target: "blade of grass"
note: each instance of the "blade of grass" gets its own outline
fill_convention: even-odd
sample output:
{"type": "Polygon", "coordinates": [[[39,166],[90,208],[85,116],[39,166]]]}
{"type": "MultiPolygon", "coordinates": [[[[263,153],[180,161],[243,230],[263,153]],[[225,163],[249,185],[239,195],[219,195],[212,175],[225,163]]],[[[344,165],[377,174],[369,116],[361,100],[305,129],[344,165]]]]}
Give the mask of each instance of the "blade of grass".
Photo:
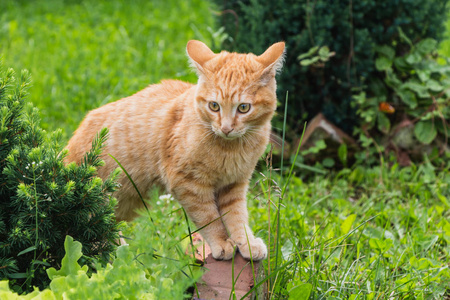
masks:
{"type": "Polygon", "coordinates": [[[245,299],[255,290],[260,286],[263,284],[280,271],[284,269],[290,264],[293,263],[290,261],[284,264],[280,267],[274,270],[273,271],[272,273],[259,282],[254,285],[245,295],[241,297],[241,299],[245,299]]]}
{"type": "Polygon", "coordinates": [[[294,159],[291,165],[290,172],[289,170],[288,178],[282,190],[282,193],[281,198],[283,199],[288,185],[292,176],[294,167],[299,153],[300,148],[302,144],[304,135],[306,130],[307,123],[305,122],[303,130],[301,136],[300,141],[295,154],[294,159]]]}
{"type": "Polygon", "coordinates": [[[232,288],[229,296],[229,300],[231,299],[235,300],[236,298],[235,287],[234,270],[234,261],[236,252],[234,251],[233,255],[232,256],[232,288]]]}
{"type": "Polygon", "coordinates": [[[119,166],[124,172],[132,184],[139,196],[145,208],[149,214],[150,214],[149,210],[141,194],[133,180],[129,174],[119,161],[112,155],[110,154],[108,154],[119,166]]]}
{"type": "MultiPolygon", "coordinates": [[[[358,258],[354,261],[353,261],[351,265],[346,269],[345,274],[341,282],[340,292],[341,290],[342,292],[342,288],[345,283],[345,281],[347,277],[348,276],[350,271],[355,263],[356,263],[361,259],[359,258],[358,258]]],[[[361,230],[354,246],[351,253],[350,257],[352,257],[354,253],[356,250],[358,244],[361,239],[363,232],[363,230],[361,230]]]]}
{"type": "Polygon", "coordinates": [[[281,159],[280,172],[280,185],[282,185],[283,173],[284,154],[285,140],[286,123],[287,117],[288,99],[288,91],[286,92],[285,103],[285,107],[283,124],[282,141],[281,159]]]}
{"type": "MultiPolygon", "coordinates": [[[[192,258],[195,259],[195,250],[192,238],[191,228],[190,227],[188,217],[184,208],[182,209],[185,219],[189,234],[190,241],[192,252],[192,258]]],[[[200,298],[200,297],[198,290],[197,285],[198,284],[194,283],[194,287],[198,298],[200,298]]],[[[192,276],[193,274],[191,269],[189,266],[189,269],[191,273],[192,276]]]]}
{"type": "MultiPolygon", "coordinates": [[[[288,100],[288,91],[286,92],[285,103],[285,107],[283,125],[282,147],[281,155],[280,176],[280,185],[282,185],[283,174],[284,152],[285,141],[286,123],[287,116],[288,100]]],[[[277,236],[276,237],[276,247],[275,264],[275,268],[276,268],[278,264],[279,242],[279,237],[280,215],[281,199],[279,196],[277,207],[277,218],[276,222],[277,226],[276,231],[277,236]]]]}
{"type": "MultiPolygon", "coordinates": [[[[249,241],[248,236],[245,225],[244,226],[244,230],[246,235],[247,245],[249,246],[250,260],[252,271],[253,281],[255,284],[256,280],[256,277],[254,267],[253,258],[251,249],[249,241]]],[[[257,299],[257,295],[256,293],[256,297],[257,299]]]]}
{"type": "MultiPolygon", "coordinates": [[[[294,159],[294,160],[291,166],[287,180],[285,183],[284,187],[282,188],[281,195],[278,200],[277,220],[276,237],[276,249],[275,264],[275,268],[277,268],[278,264],[279,248],[280,240],[280,236],[279,232],[280,228],[280,219],[281,205],[282,201],[284,198],[287,187],[291,179],[291,178],[293,171],[299,152],[303,139],[306,128],[306,124],[305,122],[302,134],[297,149],[294,159]]],[[[287,98],[286,100],[286,106],[287,104],[287,98]]],[[[286,119],[286,114],[285,117],[286,119]]]]}
{"type": "Polygon", "coordinates": [[[227,214],[229,213],[227,212],[225,213],[219,217],[210,222],[203,226],[199,228],[194,231],[193,231],[188,235],[184,236],[180,241],[177,242],[180,242],[188,237],[192,238],[191,237],[191,235],[198,232],[204,228],[208,226],[212,223],[215,222],[220,219],[227,214]]]}

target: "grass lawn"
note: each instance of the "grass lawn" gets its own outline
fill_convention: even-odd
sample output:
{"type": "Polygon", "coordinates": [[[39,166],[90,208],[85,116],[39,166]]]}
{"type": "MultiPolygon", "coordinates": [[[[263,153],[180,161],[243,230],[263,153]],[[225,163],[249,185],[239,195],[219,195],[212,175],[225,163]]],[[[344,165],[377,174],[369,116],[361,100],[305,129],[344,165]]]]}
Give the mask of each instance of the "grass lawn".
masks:
{"type": "Polygon", "coordinates": [[[318,176],[306,183],[294,176],[285,190],[286,176],[283,184],[277,174],[264,173],[253,190],[249,208],[254,230],[268,242],[270,238],[271,257],[264,262],[270,281],[269,289],[275,299],[291,296],[295,299],[443,299],[450,296],[450,175],[448,171],[437,173],[430,164],[401,168],[396,165],[388,167],[346,169],[327,176],[318,176]],[[285,195],[281,202],[279,196],[284,189],[285,195]],[[270,183],[269,178],[273,179],[278,184],[270,183]],[[280,208],[278,224],[278,206],[280,208]],[[311,297],[300,297],[307,294],[311,297]]]}
{"type": "Polygon", "coordinates": [[[15,70],[28,69],[33,76],[33,86],[30,91],[30,100],[41,110],[44,129],[54,130],[62,127],[67,140],[88,111],[107,103],[135,93],[152,83],[156,83],[165,78],[175,78],[195,82],[196,76],[188,67],[185,51],[186,44],[189,39],[202,39],[211,45],[213,38],[208,29],[214,22],[210,5],[207,0],[121,1],[67,1],[59,0],[37,1],[19,1],[1,0],[0,5],[0,53],[3,57],[5,66],[14,68],[15,70]]]}
{"type": "MultiPolygon", "coordinates": [[[[270,256],[264,263],[270,298],[276,299],[365,299],[450,299],[450,169],[438,171],[426,162],[421,165],[401,168],[396,165],[366,168],[360,166],[327,175],[319,175],[304,181],[295,175],[288,182],[288,169],[281,178],[279,172],[262,167],[262,174],[256,175],[249,196],[250,221],[254,231],[270,245],[270,256]]],[[[207,0],[123,1],[19,1],[1,0],[0,5],[0,50],[5,66],[19,70],[25,68],[31,71],[34,83],[30,91],[30,100],[41,110],[43,127],[49,130],[63,128],[66,141],[87,111],[135,92],[164,78],[175,78],[195,82],[196,76],[189,69],[185,53],[186,42],[190,39],[200,39],[212,46],[218,39],[215,33],[212,6],[207,0]]],[[[130,247],[141,253],[148,244],[158,252],[176,255],[183,247],[166,249],[170,241],[180,239],[188,232],[185,219],[177,203],[152,199],[153,222],[164,229],[156,235],[149,234],[157,227],[139,222],[129,225],[127,232],[136,242],[130,241],[130,247]]],[[[163,270],[166,263],[162,262],[146,273],[147,277],[162,286],[157,274],[176,284],[176,277],[173,272],[151,273],[163,270]]]]}

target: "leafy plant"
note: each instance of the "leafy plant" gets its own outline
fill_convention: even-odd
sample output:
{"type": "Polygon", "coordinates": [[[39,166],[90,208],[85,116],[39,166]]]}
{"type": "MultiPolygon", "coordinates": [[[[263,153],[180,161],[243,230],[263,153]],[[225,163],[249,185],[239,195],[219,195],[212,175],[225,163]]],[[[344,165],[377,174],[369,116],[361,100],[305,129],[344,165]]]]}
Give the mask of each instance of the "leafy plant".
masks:
{"type": "Polygon", "coordinates": [[[86,154],[83,162],[78,166],[74,164],[65,165],[63,160],[65,153],[59,143],[61,131],[48,134],[39,127],[39,112],[25,101],[30,80],[28,73],[24,71],[20,76],[19,82],[15,83],[15,72],[11,69],[4,72],[0,66],[0,244],[0,279],[10,279],[14,289],[18,291],[31,291],[33,286],[43,288],[49,283],[45,271],[48,267],[57,266],[64,254],[62,247],[66,235],[71,234],[83,244],[84,255],[82,264],[95,257],[106,263],[115,247],[114,242],[118,235],[118,227],[114,215],[115,199],[110,195],[118,188],[115,179],[119,173],[114,171],[109,178],[103,181],[96,176],[96,168],[102,164],[100,157],[102,146],[107,136],[107,130],[103,130],[93,142],[91,151],[86,154]]]}
{"type": "MultiPolygon", "coordinates": [[[[396,49],[392,46],[385,45],[377,48],[378,55],[376,66],[378,70],[384,72],[383,81],[377,80],[368,84],[370,88],[354,96],[357,113],[362,121],[362,128],[356,130],[360,135],[360,140],[365,146],[369,146],[372,140],[379,145],[381,151],[387,148],[406,150],[412,155],[417,157],[430,144],[438,148],[439,155],[449,152],[448,146],[450,111],[450,60],[437,54],[437,40],[427,38],[415,44],[400,30],[401,37],[410,47],[407,52],[396,55],[396,49]],[[372,96],[367,96],[367,92],[372,96]]],[[[423,156],[417,159],[423,160],[423,156]]]]}
{"type": "Polygon", "coordinates": [[[307,52],[298,56],[298,58],[297,58],[302,66],[308,66],[312,65],[316,67],[324,67],[325,62],[330,61],[328,60],[336,54],[335,52],[331,52],[329,48],[326,46],[318,47],[320,46],[316,46],[314,47],[313,47],[307,52]]]}
{"type": "MultiPolygon", "coordinates": [[[[62,260],[60,269],[50,268],[46,272],[51,281],[48,289],[42,291],[36,290],[28,295],[20,296],[10,290],[5,281],[0,282],[0,299],[30,299],[34,297],[40,297],[39,299],[176,299],[187,298],[187,290],[201,274],[198,268],[191,273],[194,277],[186,276],[183,270],[189,267],[189,258],[185,255],[177,255],[181,258],[177,261],[172,258],[159,256],[154,249],[160,243],[156,235],[148,239],[147,231],[135,231],[139,237],[128,245],[121,246],[117,249],[114,261],[104,266],[94,261],[96,272],[91,274],[86,266],[81,267],[78,262],[83,256],[81,243],[74,241],[72,237],[67,236],[64,243],[65,255],[62,260]]],[[[150,219],[143,217],[137,221],[137,229],[149,229],[150,219]]],[[[174,240],[169,239],[164,242],[173,244],[174,240]]]]}

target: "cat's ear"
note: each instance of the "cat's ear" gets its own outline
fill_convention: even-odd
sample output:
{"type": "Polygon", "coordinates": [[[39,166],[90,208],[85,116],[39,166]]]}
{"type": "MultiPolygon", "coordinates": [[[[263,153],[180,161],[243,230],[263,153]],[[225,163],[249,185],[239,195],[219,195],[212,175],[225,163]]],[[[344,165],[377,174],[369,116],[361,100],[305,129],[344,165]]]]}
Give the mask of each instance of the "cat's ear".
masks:
{"type": "Polygon", "coordinates": [[[201,73],[205,73],[204,68],[204,64],[208,61],[215,57],[216,55],[209,47],[202,42],[195,40],[191,40],[187,43],[187,47],[186,50],[188,55],[190,59],[191,64],[196,67],[197,70],[201,73]]]}
{"type": "Polygon", "coordinates": [[[282,67],[284,62],[285,46],[285,42],[278,42],[269,47],[264,53],[256,57],[256,59],[259,63],[263,65],[263,70],[261,74],[261,84],[265,84],[272,78],[280,71],[282,67]]]}

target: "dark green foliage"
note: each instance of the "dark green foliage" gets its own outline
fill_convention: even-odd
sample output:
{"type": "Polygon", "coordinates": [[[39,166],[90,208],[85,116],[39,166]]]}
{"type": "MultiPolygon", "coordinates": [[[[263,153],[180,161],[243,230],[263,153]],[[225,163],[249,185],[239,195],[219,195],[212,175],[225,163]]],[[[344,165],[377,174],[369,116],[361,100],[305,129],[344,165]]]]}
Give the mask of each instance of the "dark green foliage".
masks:
{"type": "Polygon", "coordinates": [[[400,32],[404,40],[408,43],[410,48],[406,55],[396,55],[395,45],[385,45],[377,48],[378,56],[375,62],[377,70],[385,72],[383,80],[373,81],[371,88],[355,96],[355,106],[362,122],[362,126],[354,131],[359,134],[359,140],[366,150],[357,155],[361,163],[367,162],[367,154],[374,145],[378,145],[378,151],[393,151],[397,157],[402,157],[401,163],[406,164],[411,160],[422,161],[425,153],[435,165],[443,168],[447,166],[450,153],[448,146],[450,114],[450,58],[438,56],[436,49],[437,41],[429,38],[414,44],[410,39],[400,32]]]}
{"type": "Polygon", "coordinates": [[[18,290],[30,290],[32,285],[42,288],[47,284],[48,278],[45,272],[45,268],[58,265],[64,255],[64,242],[66,235],[70,235],[83,244],[84,261],[92,257],[98,257],[106,263],[114,249],[114,241],[118,236],[118,229],[114,215],[115,201],[109,196],[118,187],[114,180],[119,172],[115,172],[104,182],[96,176],[96,168],[103,163],[99,158],[103,142],[107,136],[107,130],[102,130],[94,141],[92,149],[86,156],[83,163],[79,166],[72,164],[65,166],[63,161],[65,154],[58,142],[61,136],[61,130],[49,135],[39,127],[39,118],[37,109],[25,104],[26,89],[30,82],[27,72],[22,72],[19,83],[15,84],[14,72],[10,70],[4,72],[0,70],[0,259],[0,279],[12,279],[18,290]]]}
{"type": "Polygon", "coordinates": [[[444,30],[442,23],[446,16],[446,8],[447,0],[364,0],[360,1],[290,0],[216,0],[223,11],[221,22],[232,39],[224,46],[230,50],[248,52],[261,53],[272,43],[282,40],[287,42],[287,53],[285,67],[279,79],[279,99],[284,99],[285,93],[289,90],[290,100],[290,127],[296,129],[307,119],[314,117],[318,112],[322,112],[331,120],[351,134],[351,128],[358,123],[355,111],[351,106],[352,98],[352,88],[359,87],[380,75],[375,68],[376,46],[396,42],[399,55],[408,50],[399,38],[398,27],[415,42],[427,37],[439,38],[444,30]],[[298,56],[315,46],[328,46],[330,50],[336,52],[335,56],[322,66],[300,66],[298,56]],[[237,14],[237,20],[233,13],[225,13],[227,9],[232,10],[237,14]]]}

